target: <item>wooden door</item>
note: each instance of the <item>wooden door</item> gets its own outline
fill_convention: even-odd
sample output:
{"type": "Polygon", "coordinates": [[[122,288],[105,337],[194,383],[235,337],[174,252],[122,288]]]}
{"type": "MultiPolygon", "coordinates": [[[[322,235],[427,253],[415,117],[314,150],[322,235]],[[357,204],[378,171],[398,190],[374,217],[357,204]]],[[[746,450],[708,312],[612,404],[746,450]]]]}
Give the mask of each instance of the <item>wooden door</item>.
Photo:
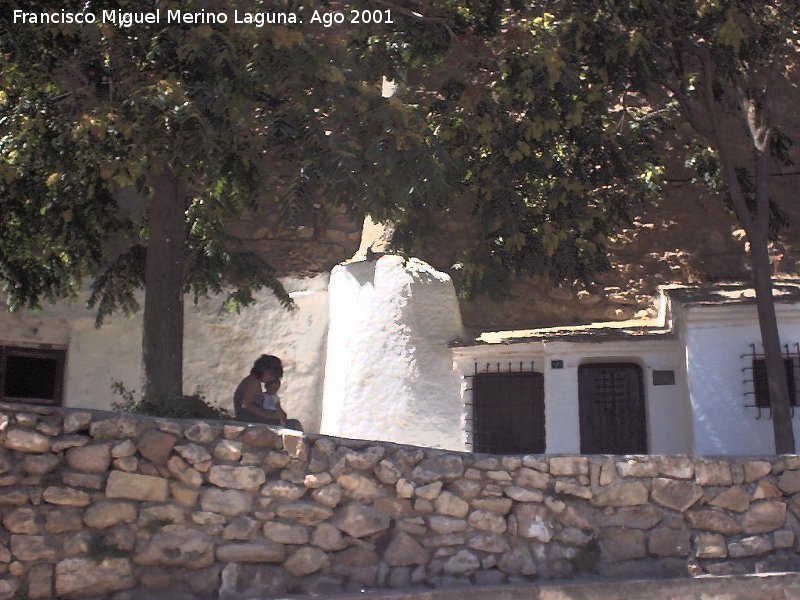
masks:
{"type": "Polygon", "coordinates": [[[473,393],[474,428],[473,447],[475,452],[498,454],[545,453],[544,395],[543,374],[528,372],[526,373],[488,373],[475,375],[473,393]]]}
{"type": "Polygon", "coordinates": [[[590,454],[642,454],[647,452],[647,438],[645,406],[643,388],[642,370],[638,365],[630,363],[596,363],[579,366],[579,407],[581,446],[581,453],[590,454]]]}

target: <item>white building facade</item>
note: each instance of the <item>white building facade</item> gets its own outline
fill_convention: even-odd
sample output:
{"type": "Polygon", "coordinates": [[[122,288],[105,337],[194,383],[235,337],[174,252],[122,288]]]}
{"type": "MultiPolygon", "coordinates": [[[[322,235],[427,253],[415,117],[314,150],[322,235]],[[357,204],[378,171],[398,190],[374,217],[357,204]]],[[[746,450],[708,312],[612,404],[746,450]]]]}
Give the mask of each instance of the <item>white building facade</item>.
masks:
{"type": "MultiPolygon", "coordinates": [[[[267,292],[239,315],[221,315],[219,298],[185,307],[184,392],[200,391],[211,402],[230,409],[233,389],[262,352],[281,357],[286,371],[280,395],[290,417],[300,419],[306,430],[335,436],[388,441],[466,451],[498,453],[729,454],[770,454],[774,449],[758,323],[752,290],[736,285],[701,288],[675,287],[661,290],[657,319],[560,328],[485,333],[475,338],[465,337],[453,286],[448,276],[417,260],[385,255],[377,260],[341,264],[330,273],[307,279],[283,281],[298,309],[289,313],[267,292]]],[[[99,329],[94,327],[94,315],[79,305],[58,304],[36,312],[0,313],[0,389],[4,400],[107,409],[121,399],[112,392],[112,381],[140,391],[142,383],[141,318],[113,317],[99,329]]],[[[800,382],[800,282],[783,281],[777,287],[778,318],[790,388],[795,403],[800,382]]]]}

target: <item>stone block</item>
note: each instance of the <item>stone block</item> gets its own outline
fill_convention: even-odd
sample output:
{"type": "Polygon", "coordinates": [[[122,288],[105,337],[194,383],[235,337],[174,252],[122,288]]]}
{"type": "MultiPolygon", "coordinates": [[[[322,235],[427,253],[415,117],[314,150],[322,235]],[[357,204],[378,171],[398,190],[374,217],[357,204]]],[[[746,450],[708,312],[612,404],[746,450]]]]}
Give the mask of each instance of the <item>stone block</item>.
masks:
{"type": "Polygon", "coordinates": [[[708,559],[723,558],[727,558],[727,548],[724,535],[703,533],[695,536],[696,553],[696,557],[708,559]]]}
{"type": "Polygon", "coordinates": [[[45,489],[42,497],[47,503],[56,505],[82,507],[88,506],[91,502],[91,498],[88,493],[81,490],[64,487],[56,487],[52,486],[45,489]]]}
{"type": "Polygon", "coordinates": [[[71,434],[88,430],[92,417],[91,413],[82,411],[76,412],[69,412],[63,416],[63,434],[71,434]]]}
{"type": "Polygon", "coordinates": [[[337,478],[337,484],[343,489],[346,496],[360,502],[371,502],[384,495],[386,492],[383,486],[378,483],[373,479],[357,473],[345,473],[337,478]]]}
{"type": "Polygon", "coordinates": [[[729,486],[733,484],[730,464],[726,461],[710,461],[698,460],[695,465],[695,479],[698,484],[704,486],[729,486]]]}
{"type": "Polygon", "coordinates": [[[695,509],[687,512],[686,515],[693,528],[705,530],[720,533],[727,535],[733,535],[738,533],[742,530],[736,520],[726,513],[715,509],[695,509]]]}
{"type": "Polygon", "coordinates": [[[36,432],[14,428],[7,431],[3,444],[5,448],[25,453],[46,453],[50,451],[51,438],[36,432]]]}
{"type": "Polygon", "coordinates": [[[299,501],[279,505],[274,509],[277,516],[283,519],[296,521],[303,525],[312,526],[328,519],[333,515],[333,511],[329,508],[311,502],[299,501]]]}
{"type": "Polygon", "coordinates": [[[542,491],[534,489],[527,489],[515,486],[505,488],[504,494],[516,502],[536,502],[541,503],[544,499],[544,494],[542,491]]]}
{"type": "Polygon", "coordinates": [[[464,472],[464,466],[461,457],[447,454],[443,454],[439,456],[422,460],[412,471],[412,478],[417,481],[423,483],[431,483],[438,480],[451,481],[463,476],[464,472]]]}
{"type": "MultiPolygon", "coordinates": [[[[603,514],[598,517],[597,522],[603,527],[625,527],[645,530],[649,529],[662,521],[663,515],[661,510],[651,504],[631,507],[624,507],[617,510],[612,514],[608,515],[603,514]]],[[[586,529],[591,528],[591,524],[587,521],[582,524],[581,528],[586,529]]]]}
{"type": "Polygon", "coordinates": [[[629,482],[621,482],[621,481],[602,488],[592,501],[594,505],[602,507],[610,506],[614,507],[642,505],[647,503],[649,494],[647,487],[641,481],[629,482]]]}
{"type": "Polygon", "coordinates": [[[274,521],[263,524],[263,535],[272,541],[284,544],[300,545],[307,544],[309,540],[309,532],[307,527],[274,521]]]}
{"type": "Polygon", "coordinates": [[[730,558],[743,558],[765,554],[773,550],[773,545],[768,536],[751,536],[728,544],[728,554],[730,558]]]}
{"type": "Polygon", "coordinates": [[[211,467],[208,477],[210,483],[223,488],[253,491],[257,490],[266,480],[266,475],[263,469],[253,466],[247,466],[239,467],[223,465],[211,467]]]}
{"type": "Polygon", "coordinates": [[[214,561],[214,539],[203,531],[186,525],[175,524],[162,527],[148,540],[139,540],[133,560],[136,565],[153,566],[178,567],[196,569],[211,565],[214,561]]]}
{"type": "Polygon", "coordinates": [[[754,503],[752,506],[742,517],[742,530],[746,534],[764,533],[774,531],[783,527],[786,520],[787,505],[785,503],[772,500],[754,503]]]}
{"type": "Polygon", "coordinates": [[[750,506],[750,500],[746,490],[740,486],[734,486],[722,492],[713,499],[709,504],[715,506],[736,512],[745,512],[750,506]]]}
{"type": "Polygon", "coordinates": [[[138,451],[144,458],[156,464],[162,465],[165,464],[171,455],[177,440],[175,436],[156,430],[148,430],[142,434],[137,443],[138,451]]]}
{"type": "Polygon", "coordinates": [[[648,547],[650,553],[659,556],[688,556],[690,552],[690,532],[687,530],[666,528],[662,527],[654,530],[649,534],[648,547]]]}
{"type": "Polygon", "coordinates": [[[58,456],[51,454],[26,454],[22,460],[22,468],[27,473],[35,475],[42,475],[59,465],[60,463],[58,456]]]}
{"type": "Polygon", "coordinates": [[[800,471],[784,471],[779,478],[777,485],[785,494],[789,495],[800,492],[800,471]]]}
{"type": "Polygon", "coordinates": [[[201,444],[205,444],[210,443],[220,438],[222,434],[222,426],[218,424],[213,424],[202,421],[198,421],[191,425],[184,432],[184,436],[189,440],[201,444]]]}
{"type": "Polygon", "coordinates": [[[779,498],[783,497],[783,493],[777,486],[767,479],[761,479],[758,483],[753,493],[752,500],[779,498]]]}
{"type": "Polygon", "coordinates": [[[207,488],[202,491],[200,497],[201,508],[205,511],[219,513],[228,516],[238,516],[250,512],[253,501],[253,497],[252,493],[240,490],[226,490],[211,488],[207,488]]]}
{"type": "Polygon", "coordinates": [[[457,553],[445,560],[443,567],[443,571],[446,575],[457,576],[467,576],[476,572],[481,566],[480,561],[475,554],[465,549],[461,549],[457,553]]]}
{"type": "Polygon", "coordinates": [[[243,563],[280,563],[284,561],[286,552],[285,547],[281,544],[265,540],[259,540],[242,543],[226,544],[218,546],[216,550],[216,556],[217,560],[222,562],[243,563]]]}
{"type": "MultiPolygon", "coordinates": [[[[517,528],[516,535],[522,538],[529,539],[533,539],[544,543],[549,542],[552,538],[554,529],[552,519],[553,513],[545,506],[534,504],[520,504],[515,506],[513,511],[517,528]]],[[[502,531],[493,530],[494,533],[502,533],[502,531]]]]}
{"type": "Polygon", "coordinates": [[[171,456],[167,462],[167,471],[171,474],[180,482],[190,487],[199,488],[203,483],[203,477],[201,473],[191,466],[183,459],[179,456],[171,456]]]}
{"type": "Polygon", "coordinates": [[[119,417],[106,419],[101,421],[93,421],[90,425],[90,436],[96,439],[110,440],[115,439],[132,439],[137,438],[143,429],[143,422],[136,418],[131,416],[124,415],[119,417]]]}
{"type": "Polygon", "coordinates": [[[38,535],[18,535],[12,534],[10,541],[10,548],[12,556],[17,560],[24,561],[40,561],[53,562],[57,557],[57,553],[56,549],[50,542],[49,537],[38,535]]]}
{"type": "Polygon", "coordinates": [[[521,488],[528,489],[545,490],[550,484],[550,476],[546,473],[525,467],[522,467],[516,474],[514,478],[514,485],[521,488]]]}
{"type": "Polygon", "coordinates": [[[644,532],[635,529],[617,528],[608,528],[599,530],[598,537],[602,558],[607,561],[617,561],[643,558],[647,555],[647,551],[645,547],[645,536],[644,532]]]}
{"type": "Polygon", "coordinates": [[[690,458],[682,457],[665,457],[658,458],[659,466],[659,470],[660,474],[670,478],[683,479],[690,479],[694,477],[694,463],[690,458]]]}
{"type": "Polygon", "coordinates": [[[478,510],[483,510],[500,515],[505,515],[509,513],[513,504],[512,500],[508,498],[475,498],[470,503],[470,508],[478,510]]]}
{"type": "Polygon", "coordinates": [[[389,529],[391,521],[386,515],[368,506],[356,503],[350,503],[334,517],[332,523],[342,531],[354,538],[361,538],[389,529]]]}
{"type": "Polygon", "coordinates": [[[38,513],[34,508],[24,507],[12,510],[6,513],[2,519],[3,526],[12,534],[32,535],[42,533],[43,525],[41,519],[37,519],[38,513]]]}
{"type": "Polygon", "coordinates": [[[657,478],[652,480],[652,497],[653,501],[662,506],[680,512],[685,511],[697,502],[703,496],[702,491],[699,486],[691,482],[664,478],[657,478]]]}
{"type": "Polygon", "coordinates": [[[30,567],[28,574],[28,581],[27,598],[30,600],[50,600],[54,598],[54,567],[50,564],[38,564],[30,567]]]}
{"type": "Polygon", "coordinates": [[[117,502],[101,501],[91,506],[86,510],[83,521],[89,527],[100,529],[111,527],[120,523],[131,523],[135,521],[137,517],[137,512],[136,508],[133,504],[124,502],[117,502]]]}
{"type": "Polygon", "coordinates": [[[98,563],[92,560],[84,558],[69,558],[59,562],[55,568],[55,588],[56,596],[60,598],[72,598],[108,596],[115,592],[132,589],[136,584],[130,560],[123,558],[112,558],[104,560],[98,563]]]}
{"type": "Polygon", "coordinates": [[[242,452],[242,442],[231,439],[223,439],[214,446],[213,454],[215,459],[223,461],[237,461],[241,458],[242,452]]]}
{"type": "Polygon", "coordinates": [[[106,444],[94,444],[90,445],[70,448],[66,453],[66,461],[69,466],[77,471],[93,473],[106,473],[111,463],[110,445],[106,444]]]}
{"type": "Polygon", "coordinates": [[[111,449],[111,454],[112,458],[126,458],[133,457],[137,451],[136,445],[130,440],[125,440],[114,445],[111,449]]]}
{"type": "MultiPolygon", "coordinates": [[[[332,484],[319,489],[313,490],[312,497],[316,502],[328,508],[333,508],[339,505],[342,498],[342,490],[338,484],[332,484]]],[[[398,497],[404,497],[399,494],[398,493],[398,497]]]]}
{"type": "Polygon", "coordinates": [[[429,551],[422,546],[418,541],[408,534],[401,531],[395,534],[384,552],[383,559],[386,564],[393,567],[427,564],[430,557],[429,551]]]}
{"type": "Polygon", "coordinates": [[[110,499],[127,499],[143,501],[165,502],[169,495],[168,481],[162,478],[119,471],[112,471],[108,478],[106,488],[106,497],[110,499]]]}
{"type": "Polygon", "coordinates": [[[187,444],[182,444],[174,447],[175,452],[182,458],[192,465],[196,465],[211,460],[211,455],[203,446],[192,443],[187,444]]]}
{"type": "Polygon", "coordinates": [[[751,483],[757,481],[770,473],[772,469],[771,463],[764,461],[749,461],[744,464],[744,483],[751,483]]]}
{"type": "Polygon", "coordinates": [[[0,506],[21,506],[29,503],[30,498],[28,488],[8,488],[6,489],[0,489],[0,506]]]}
{"type": "Polygon", "coordinates": [[[591,499],[593,496],[591,489],[584,486],[558,480],[555,484],[555,492],[558,494],[563,494],[570,495],[584,499],[591,499]]]}
{"type": "Polygon", "coordinates": [[[54,534],[81,531],[84,526],[82,520],[82,511],[77,508],[68,507],[64,508],[60,507],[58,508],[52,508],[44,512],[45,522],[45,532],[54,534]]]}
{"type": "Polygon", "coordinates": [[[495,554],[501,554],[509,551],[510,547],[509,543],[505,536],[498,534],[484,533],[480,533],[471,536],[466,542],[466,547],[483,552],[495,554]]]}
{"type": "Polygon", "coordinates": [[[329,523],[322,522],[314,530],[311,539],[311,544],[327,552],[341,550],[347,547],[347,542],[342,535],[338,528],[329,523]]]}
{"type": "Polygon", "coordinates": [[[283,566],[288,572],[297,577],[305,577],[322,569],[329,563],[329,558],[327,554],[316,548],[312,547],[301,547],[284,562],[283,566]]]}
{"type": "Polygon", "coordinates": [[[659,475],[659,465],[657,461],[648,459],[638,458],[616,462],[616,469],[620,477],[651,478],[659,475]]]}
{"type": "Polygon", "coordinates": [[[482,510],[475,510],[470,513],[467,521],[470,526],[476,530],[493,533],[504,533],[507,529],[507,523],[504,517],[488,511],[482,510]]]}
{"type": "Polygon", "coordinates": [[[436,512],[442,515],[460,518],[465,517],[469,511],[469,504],[451,492],[444,491],[436,499],[434,504],[436,512]]]}
{"type": "Polygon", "coordinates": [[[562,457],[551,457],[549,463],[549,471],[554,476],[569,476],[588,475],[589,471],[588,466],[588,459],[584,456],[564,456],[562,457]]]}

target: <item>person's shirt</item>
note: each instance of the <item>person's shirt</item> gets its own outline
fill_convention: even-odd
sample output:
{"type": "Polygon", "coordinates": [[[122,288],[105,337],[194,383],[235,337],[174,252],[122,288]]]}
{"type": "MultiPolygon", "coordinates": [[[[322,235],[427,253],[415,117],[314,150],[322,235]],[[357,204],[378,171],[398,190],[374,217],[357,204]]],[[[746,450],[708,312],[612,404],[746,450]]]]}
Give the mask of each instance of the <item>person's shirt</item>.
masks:
{"type": "Polygon", "coordinates": [[[278,394],[263,393],[263,401],[262,405],[265,410],[276,411],[278,410],[280,405],[279,402],[280,400],[278,394]]]}

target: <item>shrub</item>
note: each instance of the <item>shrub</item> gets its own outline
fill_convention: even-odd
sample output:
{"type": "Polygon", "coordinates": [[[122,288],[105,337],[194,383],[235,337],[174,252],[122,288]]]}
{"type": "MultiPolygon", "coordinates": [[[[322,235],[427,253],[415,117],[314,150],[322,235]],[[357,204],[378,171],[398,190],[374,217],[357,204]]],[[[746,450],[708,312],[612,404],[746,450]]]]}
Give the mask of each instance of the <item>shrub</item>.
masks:
{"type": "Polygon", "coordinates": [[[114,402],[112,405],[114,409],[122,412],[169,418],[211,419],[222,420],[232,419],[231,413],[227,410],[211,404],[198,389],[191,395],[183,395],[164,398],[144,397],[146,396],[137,397],[135,390],[129,390],[119,381],[113,381],[112,390],[122,398],[122,402],[114,402]]]}

